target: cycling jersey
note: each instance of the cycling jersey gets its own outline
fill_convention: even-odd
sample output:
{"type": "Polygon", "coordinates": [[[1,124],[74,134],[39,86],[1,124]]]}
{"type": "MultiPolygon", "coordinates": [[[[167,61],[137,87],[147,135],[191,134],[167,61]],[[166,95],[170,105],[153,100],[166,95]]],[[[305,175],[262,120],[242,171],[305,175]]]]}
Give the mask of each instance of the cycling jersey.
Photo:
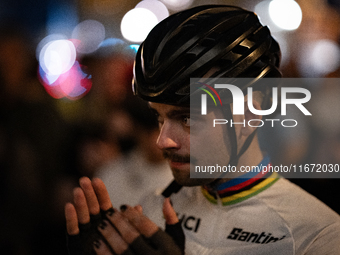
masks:
{"type": "MultiPolygon", "coordinates": [[[[171,198],[174,208],[182,222],[186,237],[186,254],[243,255],[263,254],[276,255],[301,255],[340,254],[340,217],[323,203],[286,179],[279,177],[275,172],[266,178],[239,178],[222,184],[214,190],[203,187],[185,187],[176,194],[172,194],[171,198]]],[[[159,192],[144,199],[142,203],[145,214],[159,226],[164,226],[164,219],[162,213],[162,206],[163,198],[159,192]]]]}

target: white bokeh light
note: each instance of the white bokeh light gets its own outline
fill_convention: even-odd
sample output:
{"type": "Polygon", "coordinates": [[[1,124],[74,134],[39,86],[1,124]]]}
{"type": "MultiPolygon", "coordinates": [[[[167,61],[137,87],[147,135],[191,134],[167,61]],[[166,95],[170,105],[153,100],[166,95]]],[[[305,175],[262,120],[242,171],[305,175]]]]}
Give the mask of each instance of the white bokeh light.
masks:
{"type": "Polygon", "coordinates": [[[123,18],[121,22],[121,31],[124,38],[130,41],[135,42],[143,42],[146,37],[151,30],[158,22],[156,15],[151,11],[144,8],[135,8],[126,13],[123,18]]]}
{"type": "Polygon", "coordinates": [[[60,34],[52,34],[43,38],[39,43],[36,48],[36,58],[39,62],[39,59],[40,53],[43,47],[47,44],[52,41],[59,40],[65,40],[67,39],[66,35],[60,34]]]}
{"type": "Polygon", "coordinates": [[[39,58],[40,65],[44,72],[50,75],[59,75],[68,71],[73,65],[75,61],[76,57],[76,50],[74,45],[71,41],[67,40],[56,40],[48,43],[43,47],[40,53],[39,58]]]}
{"type": "Polygon", "coordinates": [[[158,22],[162,21],[164,19],[169,16],[169,12],[166,6],[161,2],[157,0],[143,0],[137,4],[135,8],[143,8],[147,9],[151,11],[155,14],[158,19],[158,22]]]}
{"type": "Polygon", "coordinates": [[[317,40],[319,41],[312,42],[306,45],[299,58],[299,69],[303,76],[308,77],[318,77],[326,75],[336,70],[340,65],[340,50],[339,45],[335,42],[327,39],[317,40]]]}
{"type": "Polygon", "coordinates": [[[170,10],[177,11],[183,10],[189,7],[193,2],[193,0],[162,0],[162,1],[170,10]]]}
{"type": "Polygon", "coordinates": [[[72,33],[72,39],[76,39],[80,41],[79,47],[78,45],[77,50],[80,53],[86,54],[94,52],[98,47],[101,42],[105,39],[105,28],[103,24],[95,20],[85,20],[78,24],[74,29],[72,33]]]}
{"type": "Polygon", "coordinates": [[[302,11],[298,3],[293,0],[272,0],[269,4],[269,13],[270,17],[275,24],[276,25],[280,28],[286,30],[294,30],[298,28],[302,20],[302,11]]]}
{"type": "Polygon", "coordinates": [[[326,74],[335,71],[339,66],[339,61],[340,51],[339,47],[334,41],[328,40],[320,40],[313,44],[313,45],[311,53],[311,60],[316,71],[321,74],[326,74]]]}

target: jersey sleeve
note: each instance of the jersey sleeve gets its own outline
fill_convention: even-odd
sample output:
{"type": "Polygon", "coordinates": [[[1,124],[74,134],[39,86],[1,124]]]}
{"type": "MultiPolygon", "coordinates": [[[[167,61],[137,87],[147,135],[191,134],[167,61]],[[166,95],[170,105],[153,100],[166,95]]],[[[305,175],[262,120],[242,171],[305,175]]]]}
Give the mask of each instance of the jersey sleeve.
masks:
{"type": "Polygon", "coordinates": [[[335,223],[333,224],[328,226],[321,231],[307,249],[304,255],[321,255],[319,254],[328,255],[336,255],[340,254],[340,223],[335,223]]]}

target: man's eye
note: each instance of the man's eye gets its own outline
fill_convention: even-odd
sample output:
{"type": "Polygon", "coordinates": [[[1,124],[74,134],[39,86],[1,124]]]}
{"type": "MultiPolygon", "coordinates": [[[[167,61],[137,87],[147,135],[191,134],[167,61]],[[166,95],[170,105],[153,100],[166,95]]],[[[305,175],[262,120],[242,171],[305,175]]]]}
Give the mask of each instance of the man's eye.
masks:
{"type": "Polygon", "coordinates": [[[184,125],[190,127],[192,123],[191,124],[191,120],[190,117],[184,117],[183,119],[184,125]]]}

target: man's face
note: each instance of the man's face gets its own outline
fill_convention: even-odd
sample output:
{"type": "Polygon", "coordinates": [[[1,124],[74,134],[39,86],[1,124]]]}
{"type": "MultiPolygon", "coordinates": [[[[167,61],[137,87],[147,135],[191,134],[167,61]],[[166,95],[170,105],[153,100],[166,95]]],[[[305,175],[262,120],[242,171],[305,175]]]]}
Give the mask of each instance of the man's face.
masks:
{"type": "Polygon", "coordinates": [[[213,130],[212,123],[213,118],[221,118],[221,116],[216,116],[216,113],[212,112],[207,115],[210,122],[205,117],[204,121],[199,114],[190,117],[190,107],[182,107],[150,102],[149,104],[158,118],[160,133],[157,141],[157,145],[163,152],[164,157],[168,160],[170,167],[177,182],[182,185],[187,186],[196,186],[210,183],[214,180],[213,178],[199,179],[190,178],[190,167],[196,167],[193,165],[203,165],[212,164],[227,165],[229,161],[229,153],[223,137],[225,135],[222,127],[218,127],[213,130]],[[191,155],[190,154],[190,146],[192,146],[191,155]]]}

